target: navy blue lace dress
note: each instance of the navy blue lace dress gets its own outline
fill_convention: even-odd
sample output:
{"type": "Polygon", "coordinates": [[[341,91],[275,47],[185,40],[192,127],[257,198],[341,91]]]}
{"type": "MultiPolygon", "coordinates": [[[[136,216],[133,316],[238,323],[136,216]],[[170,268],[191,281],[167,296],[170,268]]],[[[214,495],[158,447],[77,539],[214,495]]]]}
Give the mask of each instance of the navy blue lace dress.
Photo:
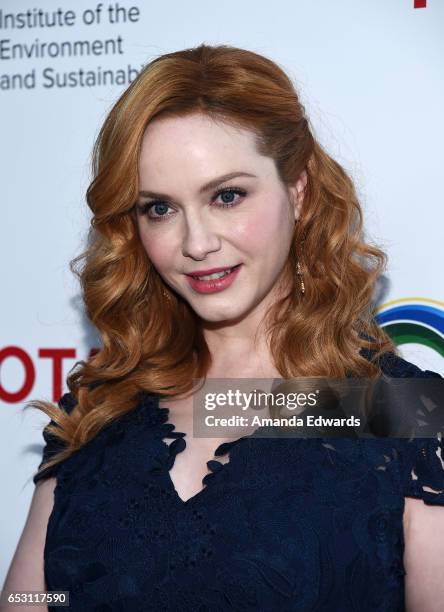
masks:
{"type": "MultiPolygon", "coordinates": [[[[229,452],[229,463],[209,461],[203,490],[185,502],[178,496],[169,473],[177,454],[185,450],[185,437],[169,420],[169,410],[158,406],[159,397],[143,392],[136,408],[102,430],[94,439],[63,463],[37,477],[57,476],[53,508],[48,524],[44,554],[44,570],[48,590],[67,590],[70,594],[70,610],[103,612],[170,611],[214,612],[233,611],[404,611],[403,520],[404,496],[420,498],[427,504],[444,505],[444,472],[439,455],[444,449],[440,439],[334,439],[308,438],[286,439],[244,437],[217,447],[216,457],[229,452]]],[[[438,373],[422,369],[390,353],[381,361],[383,371],[394,377],[441,377],[438,373]]],[[[59,449],[57,443],[43,431],[46,444],[43,460],[59,449]]],[[[66,393],[59,402],[60,408],[69,412],[75,404],[72,396],[66,393]]]]}

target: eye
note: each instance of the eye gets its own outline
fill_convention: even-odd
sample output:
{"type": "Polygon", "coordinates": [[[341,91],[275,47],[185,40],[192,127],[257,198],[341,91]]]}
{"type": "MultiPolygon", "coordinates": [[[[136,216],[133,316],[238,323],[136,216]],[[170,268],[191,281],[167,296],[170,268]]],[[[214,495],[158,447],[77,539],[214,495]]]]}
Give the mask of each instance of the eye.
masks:
{"type": "Polygon", "coordinates": [[[223,208],[235,206],[238,202],[232,199],[231,199],[234,195],[238,195],[242,198],[246,196],[247,192],[241,188],[233,187],[221,189],[217,191],[214,197],[222,196],[222,202],[219,206],[223,208]]]}
{"type": "Polygon", "coordinates": [[[150,220],[157,221],[162,221],[170,216],[166,214],[166,212],[169,206],[166,202],[159,200],[152,201],[137,205],[138,210],[140,215],[146,215],[150,220]],[[152,211],[154,210],[156,214],[153,217],[152,211]]]}

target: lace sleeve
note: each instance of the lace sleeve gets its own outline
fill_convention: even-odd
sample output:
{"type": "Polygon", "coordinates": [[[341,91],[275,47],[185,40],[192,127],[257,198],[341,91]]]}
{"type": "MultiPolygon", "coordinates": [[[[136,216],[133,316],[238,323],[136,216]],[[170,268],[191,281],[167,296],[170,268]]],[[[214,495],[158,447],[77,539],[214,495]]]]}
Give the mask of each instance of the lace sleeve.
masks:
{"type": "MultiPolygon", "coordinates": [[[[44,427],[42,434],[45,444],[43,450],[42,459],[38,467],[40,470],[41,465],[50,459],[54,455],[64,448],[64,443],[51,435],[47,430],[47,426],[44,427]]],[[[66,393],[61,398],[58,403],[59,408],[69,414],[76,404],[76,401],[74,397],[71,393],[66,393]]],[[[36,473],[33,478],[34,485],[40,480],[48,478],[56,475],[60,464],[53,466],[46,469],[40,473],[36,473]]],[[[52,419],[49,424],[54,425],[56,424],[52,419]]]]}
{"type": "MultiPolygon", "coordinates": [[[[401,441],[402,449],[401,458],[401,476],[404,496],[422,499],[427,505],[444,505],[444,441],[443,436],[444,432],[437,428],[437,437],[406,439],[401,441]]],[[[391,377],[400,378],[442,379],[441,374],[430,370],[425,370],[393,353],[389,352],[383,355],[381,362],[382,370],[391,377]]],[[[442,394],[438,401],[442,407],[442,394]]]]}
{"type": "Polygon", "coordinates": [[[403,463],[404,468],[403,473],[403,480],[404,496],[422,499],[427,505],[444,505],[444,442],[441,435],[440,437],[427,439],[414,439],[408,442],[408,450],[405,455],[403,463]]]}

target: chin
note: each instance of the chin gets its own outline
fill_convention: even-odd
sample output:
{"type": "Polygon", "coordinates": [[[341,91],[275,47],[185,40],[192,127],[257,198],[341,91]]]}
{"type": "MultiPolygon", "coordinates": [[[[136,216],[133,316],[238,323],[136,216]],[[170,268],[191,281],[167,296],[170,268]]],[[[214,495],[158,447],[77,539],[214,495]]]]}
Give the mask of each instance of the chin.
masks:
{"type": "Polygon", "coordinates": [[[195,310],[196,314],[202,319],[206,321],[215,323],[220,322],[229,321],[241,318],[243,310],[238,307],[234,308],[227,305],[226,309],[222,306],[220,307],[196,308],[195,310]]]}

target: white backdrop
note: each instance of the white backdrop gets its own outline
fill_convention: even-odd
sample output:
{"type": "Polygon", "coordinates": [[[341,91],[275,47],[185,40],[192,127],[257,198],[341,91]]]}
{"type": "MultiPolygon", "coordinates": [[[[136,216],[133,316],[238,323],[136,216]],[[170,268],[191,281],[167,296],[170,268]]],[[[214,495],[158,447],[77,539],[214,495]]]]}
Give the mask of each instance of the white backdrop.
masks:
{"type": "Polygon", "coordinates": [[[368,238],[388,250],[389,268],[384,281],[380,309],[381,324],[389,325],[404,357],[422,367],[444,373],[443,192],[441,185],[444,93],[444,2],[428,0],[425,8],[414,8],[415,0],[282,0],[209,3],[205,1],[152,3],[127,0],[112,2],[44,0],[40,9],[52,19],[59,8],[58,25],[51,27],[39,22],[38,5],[20,0],[2,0],[0,7],[0,152],[2,217],[0,222],[2,297],[0,352],[0,458],[3,499],[0,524],[0,578],[2,582],[22,529],[34,487],[31,478],[40,460],[45,417],[34,410],[22,414],[21,407],[32,398],[56,400],[65,389],[65,377],[76,360],[85,358],[99,342],[83,316],[77,285],[68,268],[68,262],[83,249],[89,218],[84,196],[89,181],[91,145],[108,110],[130,79],[153,56],[205,42],[231,44],[262,53],[277,61],[293,78],[319,140],[353,176],[364,209],[368,238]],[[111,71],[115,85],[103,83],[103,71],[111,71]]]}

